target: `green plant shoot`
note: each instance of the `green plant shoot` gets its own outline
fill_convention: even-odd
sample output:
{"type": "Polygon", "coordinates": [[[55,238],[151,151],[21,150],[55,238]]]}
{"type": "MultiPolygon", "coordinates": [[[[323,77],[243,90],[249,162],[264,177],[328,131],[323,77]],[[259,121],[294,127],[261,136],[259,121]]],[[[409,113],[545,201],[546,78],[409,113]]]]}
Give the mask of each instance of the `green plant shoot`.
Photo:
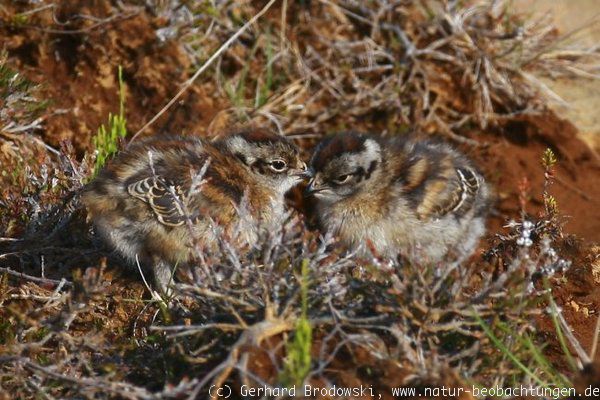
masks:
{"type": "Polygon", "coordinates": [[[301,385],[310,371],[311,361],[312,333],[312,327],[307,317],[308,303],[309,269],[309,259],[304,259],[302,263],[301,275],[301,306],[302,310],[299,318],[296,322],[293,340],[287,345],[287,357],[285,367],[283,382],[288,386],[294,386],[301,385]]]}
{"type": "Polygon", "coordinates": [[[110,159],[116,154],[119,148],[119,141],[127,136],[127,122],[125,116],[125,93],[122,75],[122,68],[120,65],[118,69],[119,95],[119,112],[117,115],[109,114],[107,127],[103,123],[99,128],[97,134],[93,139],[96,156],[93,176],[96,176],[109,159],[110,159]]]}

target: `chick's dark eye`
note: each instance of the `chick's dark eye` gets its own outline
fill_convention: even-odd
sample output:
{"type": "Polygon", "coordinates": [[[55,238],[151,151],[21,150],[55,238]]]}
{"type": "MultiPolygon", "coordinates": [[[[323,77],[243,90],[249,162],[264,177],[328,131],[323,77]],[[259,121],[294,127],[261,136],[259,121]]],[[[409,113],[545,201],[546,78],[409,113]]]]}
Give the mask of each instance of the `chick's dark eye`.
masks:
{"type": "Polygon", "coordinates": [[[339,175],[339,176],[335,178],[335,183],[339,184],[343,184],[347,182],[349,179],[351,175],[349,174],[342,174],[344,175],[339,175]]]}
{"type": "Polygon", "coordinates": [[[281,160],[275,160],[270,163],[272,169],[278,172],[280,172],[286,169],[287,165],[285,161],[281,160]]]}

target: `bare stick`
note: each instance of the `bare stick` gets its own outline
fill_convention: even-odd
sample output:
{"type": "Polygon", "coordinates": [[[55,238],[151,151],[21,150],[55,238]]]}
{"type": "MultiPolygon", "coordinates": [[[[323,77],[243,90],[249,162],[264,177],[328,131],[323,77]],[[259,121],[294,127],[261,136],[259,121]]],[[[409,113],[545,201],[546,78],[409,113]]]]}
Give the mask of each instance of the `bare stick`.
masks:
{"type": "Polygon", "coordinates": [[[576,193],[580,196],[585,200],[590,201],[592,200],[589,195],[588,195],[583,191],[579,189],[573,185],[569,183],[560,177],[558,176],[554,176],[555,180],[560,184],[567,188],[567,189],[571,190],[576,193]]]}
{"type": "Polygon", "coordinates": [[[185,82],[179,91],[156,115],[134,134],[130,142],[132,142],[146,129],[151,125],[175,103],[203,72],[233,44],[244,32],[264,14],[274,4],[276,0],[271,0],[255,15],[247,22],[220,47],[195,73],[192,77],[185,82]]]}
{"type": "Polygon", "coordinates": [[[285,47],[286,34],[287,12],[287,0],[283,0],[281,16],[281,18],[280,45],[283,50],[285,47]]]}
{"type": "Polygon", "coordinates": [[[235,367],[240,357],[242,349],[246,346],[258,346],[265,339],[269,337],[275,336],[291,329],[295,323],[291,320],[274,318],[276,319],[268,319],[257,323],[242,333],[225,360],[202,379],[188,398],[193,400],[199,395],[200,391],[209,380],[213,379],[213,386],[217,387],[221,387],[232,371],[235,367]]]}
{"type": "Polygon", "coordinates": [[[11,268],[0,267],[0,271],[4,272],[17,277],[39,283],[47,284],[71,286],[73,284],[64,279],[60,280],[57,280],[46,278],[37,277],[29,275],[10,269],[11,268]]]}
{"type": "Polygon", "coordinates": [[[594,339],[592,343],[592,347],[590,353],[590,359],[594,361],[596,353],[597,352],[598,344],[600,337],[600,314],[597,319],[597,321],[594,333],[594,339]]]}

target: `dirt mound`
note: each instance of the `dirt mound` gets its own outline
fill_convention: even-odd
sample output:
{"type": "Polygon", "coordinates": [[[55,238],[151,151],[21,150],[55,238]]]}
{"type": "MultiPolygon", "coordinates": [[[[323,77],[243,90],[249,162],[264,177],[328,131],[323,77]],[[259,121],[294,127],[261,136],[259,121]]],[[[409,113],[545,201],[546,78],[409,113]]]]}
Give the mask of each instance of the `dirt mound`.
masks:
{"type": "Polygon", "coordinates": [[[600,173],[600,158],[578,137],[576,128],[569,122],[548,111],[542,115],[518,117],[504,124],[483,132],[471,132],[467,135],[483,144],[482,149],[464,148],[474,156],[490,181],[494,184],[498,200],[497,207],[499,214],[492,221],[491,231],[500,231],[500,224],[506,223],[506,218],[518,218],[520,211],[519,193],[524,184],[528,194],[528,203],[525,211],[536,217],[543,207],[541,194],[543,190],[544,178],[541,156],[547,148],[552,149],[559,159],[556,170],[554,186],[549,189],[550,193],[556,197],[561,213],[564,217],[565,231],[576,235],[581,239],[591,243],[600,241],[600,220],[593,210],[600,206],[600,189],[597,184],[600,173]]]}
{"type": "MultiPolygon", "coordinates": [[[[60,141],[71,140],[81,156],[86,151],[92,151],[91,138],[110,113],[118,112],[118,93],[117,68],[122,65],[126,91],[126,114],[130,131],[136,131],[159,110],[178,90],[180,85],[188,78],[191,65],[189,58],[175,42],[159,40],[156,31],[164,21],[138,9],[129,12],[125,10],[116,14],[110,2],[62,2],[53,12],[37,13],[25,22],[15,23],[13,17],[26,8],[12,4],[3,6],[1,18],[4,22],[0,27],[4,47],[9,54],[12,66],[33,81],[41,84],[40,96],[50,101],[45,118],[43,140],[57,148],[60,141]],[[52,18],[56,18],[62,23],[58,24],[52,18]],[[94,16],[93,19],[80,16],[94,16]]],[[[214,91],[210,84],[198,85],[189,90],[174,109],[150,128],[147,134],[192,134],[204,131],[218,109],[210,94],[214,91]]]]}

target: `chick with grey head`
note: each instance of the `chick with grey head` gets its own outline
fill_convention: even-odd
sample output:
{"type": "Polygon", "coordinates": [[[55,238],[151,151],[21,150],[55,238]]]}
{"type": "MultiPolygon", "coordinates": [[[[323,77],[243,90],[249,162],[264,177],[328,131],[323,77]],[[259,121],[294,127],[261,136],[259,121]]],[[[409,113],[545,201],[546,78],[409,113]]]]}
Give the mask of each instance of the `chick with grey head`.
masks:
{"type": "Polygon", "coordinates": [[[300,158],[298,148],[286,138],[263,129],[258,128],[239,131],[225,136],[213,142],[193,137],[168,137],[154,138],[134,144],[114,158],[85,189],[82,198],[96,231],[108,246],[134,266],[139,262],[142,267],[150,268],[160,289],[165,293],[175,266],[188,263],[192,257],[191,249],[194,242],[207,249],[215,249],[217,241],[224,237],[229,237],[241,246],[253,247],[262,233],[275,230],[282,224],[285,213],[284,195],[291,188],[302,181],[306,174],[306,165],[300,158]]]}
{"type": "Polygon", "coordinates": [[[436,263],[446,258],[463,259],[472,254],[485,230],[485,219],[490,201],[490,191],[483,177],[466,157],[447,144],[438,142],[398,136],[387,138],[356,133],[341,133],[325,138],[314,150],[310,163],[311,180],[306,193],[314,197],[318,220],[323,229],[333,233],[345,244],[365,256],[372,254],[387,257],[401,256],[415,263],[436,263]]]}

